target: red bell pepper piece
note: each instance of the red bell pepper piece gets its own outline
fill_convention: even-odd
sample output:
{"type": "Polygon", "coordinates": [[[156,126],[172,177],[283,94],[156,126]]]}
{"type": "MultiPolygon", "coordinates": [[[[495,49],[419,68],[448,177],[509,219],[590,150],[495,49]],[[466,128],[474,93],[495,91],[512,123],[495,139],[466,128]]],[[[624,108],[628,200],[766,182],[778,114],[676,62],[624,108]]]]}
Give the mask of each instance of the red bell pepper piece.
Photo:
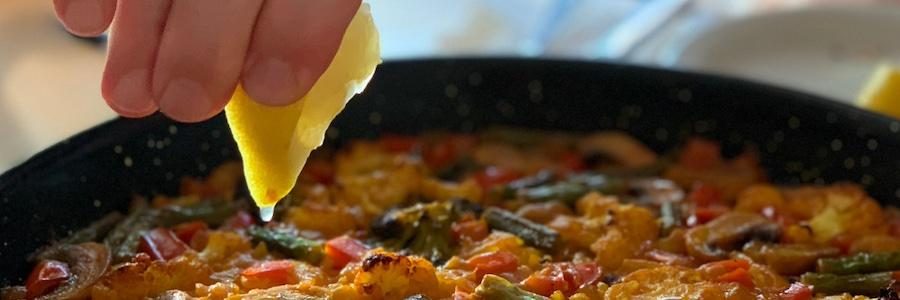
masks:
{"type": "Polygon", "coordinates": [[[780,293],[779,295],[782,300],[808,300],[812,299],[813,291],[811,287],[799,282],[795,282],[789,286],[786,290],[780,293]]]}
{"type": "Polygon", "coordinates": [[[515,271],[518,267],[518,258],[511,252],[501,250],[490,253],[485,253],[469,258],[467,264],[474,269],[478,281],[480,282],[484,275],[489,274],[500,274],[515,271]]]}
{"type": "Polygon", "coordinates": [[[173,227],[172,230],[179,239],[180,240],[187,244],[190,244],[195,235],[200,232],[208,229],[208,225],[202,221],[195,221],[179,224],[173,227]]]}
{"type": "Polygon", "coordinates": [[[259,282],[266,282],[270,286],[289,284],[293,283],[297,281],[297,276],[294,263],[289,260],[277,260],[273,261],[267,261],[259,263],[246,269],[241,272],[241,275],[248,280],[259,282]]]}
{"type": "Polygon", "coordinates": [[[152,258],[158,260],[168,260],[178,256],[185,252],[189,247],[176,236],[171,230],[164,228],[155,228],[155,229],[148,231],[141,235],[138,251],[147,254],[152,258]]]}
{"type": "Polygon", "coordinates": [[[545,296],[549,296],[556,291],[560,291],[567,296],[574,294],[579,289],[587,285],[595,283],[600,277],[601,273],[600,269],[596,264],[590,263],[581,263],[561,262],[551,264],[540,271],[531,275],[522,282],[523,287],[527,290],[545,296]]]}
{"type": "Polygon", "coordinates": [[[688,198],[691,201],[698,207],[706,207],[714,204],[718,204],[722,203],[722,194],[717,188],[706,184],[698,183],[693,186],[688,198]]]}
{"type": "Polygon", "coordinates": [[[26,290],[26,299],[34,299],[39,297],[45,295],[55,289],[71,276],[68,266],[63,262],[52,260],[42,260],[31,272],[25,284],[26,290]]]}
{"type": "Polygon", "coordinates": [[[236,214],[225,221],[222,226],[223,229],[244,229],[256,224],[254,217],[245,211],[241,210],[236,213],[236,214]]]}
{"type": "Polygon", "coordinates": [[[471,241],[480,241],[489,235],[489,229],[486,222],[484,220],[476,219],[472,219],[468,220],[462,220],[451,224],[451,231],[455,240],[461,240],[465,239],[471,241]]]}
{"type": "Polygon", "coordinates": [[[488,167],[483,170],[475,174],[475,180],[484,190],[488,190],[493,187],[499,185],[508,183],[517,179],[523,176],[518,172],[498,167],[488,167]]]}
{"type": "Polygon", "coordinates": [[[359,261],[368,250],[368,247],[360,241],[346,236],[340,236],[326,242],[325,249],[325,253],[331,260],[335,269],[341,269],[349,263],[355,261],[359,261]]]}

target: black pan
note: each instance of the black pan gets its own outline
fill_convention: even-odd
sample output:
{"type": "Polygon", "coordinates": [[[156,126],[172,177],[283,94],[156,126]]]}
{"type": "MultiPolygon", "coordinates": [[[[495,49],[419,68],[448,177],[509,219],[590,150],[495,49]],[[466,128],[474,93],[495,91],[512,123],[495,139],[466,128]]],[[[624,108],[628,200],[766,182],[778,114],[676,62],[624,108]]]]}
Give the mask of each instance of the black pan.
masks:
{"type": "MultiPolygon", "coordinates": [[[[736,153],[748,146],[756,146],[772,181],[789,184],[849,181],[861,183],[880,202],[895,203],[900,195],[897,175],[900,170],[900,123],[886,117],[794,91],[722,77],[640,67],[598,63],[508,59],[394,61],[382,65],[366,91],[354,99],[334,123],[327,140],[331,144],[354,138],[373,137],[383,132],[413,133],[436,128],[470,132],[494,124],[576,131],[619,129],[629,132],[659,151],[673,147],[691,135],[702,135],[721,141],[726,152],[736,153]]],[[[174,193],[182,176],[201,176],[221,162],[239,158],[223,116],[198,124],[176,124],[158,115],[140,120],[116,119],[55,145],[0,177],[0,286],[21,280],[30,267],[24,258],[33,250],[113,210],[123,210],[133,194],[174,193]]]]}

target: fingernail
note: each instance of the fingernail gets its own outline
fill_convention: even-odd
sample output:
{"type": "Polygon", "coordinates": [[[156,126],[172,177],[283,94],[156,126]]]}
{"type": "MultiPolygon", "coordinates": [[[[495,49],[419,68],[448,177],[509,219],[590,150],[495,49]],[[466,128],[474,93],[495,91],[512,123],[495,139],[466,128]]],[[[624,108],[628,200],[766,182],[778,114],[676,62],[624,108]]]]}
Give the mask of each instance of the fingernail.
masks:
{"type": "Polygon", "coordinates": [[[177,121],[184,122],[197,122],[205,120],[215,114],[215,112],[211,112],[212,104],[210,97],[204,88],[198,82],[185,78],[177,78],[172,80],[166,85],[160,98],[158,106],[160,111],[169,117],[177,121]]]}
{"type": "Polygon", "coordinates": [[[149,71],[145,69],[137,69],[129,72],[114,82],[114,87],[107,93],[104,88],[104,97],[109,106],[121,116],[134,118],[146,116],[153,113],[156,109],[156,105],[150,95],[149,71]]]}
{"type": "Polygon", "coordinates": [[[97,0],[70,0],[60,13],[60,17],[64,20],[67,27],[74,33],[80,35],[95,35],[104,32],[105,19],[102,4],[97,0]]]}
{"type": "Polygon", "coordinates": [[[298,79],[297,75],[287,63],[282,60],[275,58],[268,58],[259,61],[250,66],[245,73],[243,79],[243,85],[245,89],[251,97],[262,104],[278,106],[290,104],[298,100],[298,79]]]}

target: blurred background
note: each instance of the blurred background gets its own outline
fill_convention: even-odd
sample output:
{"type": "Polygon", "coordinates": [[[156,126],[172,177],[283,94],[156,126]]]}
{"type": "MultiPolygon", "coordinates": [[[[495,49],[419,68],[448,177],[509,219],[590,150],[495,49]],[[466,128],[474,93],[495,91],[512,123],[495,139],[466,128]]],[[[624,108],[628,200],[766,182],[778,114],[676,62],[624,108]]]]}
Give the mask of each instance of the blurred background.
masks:
{"type": "MultiPolygon", "coordinates": [[[[726,74],[797,89],[851,104],[877,64],[900,61],[900,0],[514,0],[370,0],[381,34],[384,60],[438,57],[506,56],[610,61],[726,74]]],[[[42,149],[115,116],[100,98],[100,80],[103,67],[105,46],[102,41],[76,39],[65,32],[55,19],[49,0],[1,0],[0,6],[0,67],[0,172],[18,164],[42,149]]]]}

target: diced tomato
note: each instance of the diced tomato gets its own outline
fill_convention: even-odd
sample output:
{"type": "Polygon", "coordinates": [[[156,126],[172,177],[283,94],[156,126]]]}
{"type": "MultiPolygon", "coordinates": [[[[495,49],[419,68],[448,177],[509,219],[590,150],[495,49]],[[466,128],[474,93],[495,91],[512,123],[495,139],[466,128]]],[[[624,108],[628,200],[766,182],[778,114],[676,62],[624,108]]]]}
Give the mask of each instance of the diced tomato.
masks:
{"type": "Polygon", "coordinates": [[[305,165],[301,174],[314,181],[321,184],[328,185],[332,184],[334,181],[334,169],[332,165],[326,161],[317,159],[308,161],[306,165],[305,165]]]}
{"type": "Polygon", "coordinates": [[[508,183],[517,179],[523,176],[518,172],[498,167],[488,167],[483,170],[475,174],[475,180],[483,189],[488,190],[493,187],[499,185],[508,183]]]}
{"type": "Polygon", "coordinates": [[[737,283],[746,287],[752,288],[754,285],[750,274],[747,269],[738,268],[731,271],[727,273],[723,274],[716,278],[717,281],[724,282],[733,282],[737,283]]]}
{"type": "Polygon", "coordinates": [[[222,226],[223,229],[240,229],[247,228],[251,226],[256,224],[254,217],[244,210],[239,210],[236,214],[225,221],[222,226]]]}
{"type": "Polygon", "coordinates": [[[208,225],[202,221],[194,221],[180,224],[173,227],[172,230],[178,238],[186,244],[190,244],[196,234],[200,232],[208,229],[208,225]]]}
{"type": "Polygon", "coordinates": [[[601,273],[599,268],[596,264],[590,263],[579,263],[561,262],[551,264],[540,271],[531,275],[522,282],[523,287],[527,290],[548,297],[557,290],[568,296],[572,295],[579,289],[587,285],[594,284],[600,277],[601,273]]]}
{"type": "Polygon", "coordinates": [[[168,260],[178,256],[185,252],[189,247],[178,238],[171,230],[164,228],[155,228],[155,229],[148,231],[141,235],[138,251],[145,253],[157,260],[168,260]]]}
{"type": "Polygon", "coordinates": [[[708,263],[703,266],[704,267],[711,270],[722,270],[745,269],[749,269],[750,265],[748,261],[743,259],[727,259],[729,260],[724,260],[708,263]]]}
{"type": "Polygon", "coordinates": [[[478,281],[481,281],[484,275],[489,274],[499,274],[516,271],[518,264],[518,258],[510,252],[501,250],[494,252],[481,254],[468,259],[467,264],[474,269],[478,281]]]}
{"type": "Polygon", "coordinates": [[[691,138],[685,145],[679,157],[679,164],[687,168],[695,170],[707,170],[721,165],[723,160],[721,156],[720,145],[716,142],[701,138],[691,138]]]}
{"type": "Polygon", "coordinates": [[[341,269],[349,263],[353,261],[359,261],[369,248],[360,241],[346,236],[340,236],[326,242],[325,249],[325,253],[331,260],[335,269],[341,269]]]}
{"type": "Polygon", "coordinates": [[[686,224],[691,227],[704,224],[728,212],[729,208],[721,205],[713,205],[708,207],[696,207],[694,213],[688,217],[686,224]]]}
{"type": "Polygon", "coordinates": [[[399,153],[411,152],[414,148],[418,146],[419,142],[417,138],[409,136],[398,135],[392,134],[387,134],[382,136],[379,140],[380,145],[385,149],[390,152],[399,153]]]}
{"type": "Polygon", "coordinates": [[[47,294],[55,289],[71,276],[68,266],[63,262],[52,260],[42,260],[31,272],[25,284],[26,290],[26,299],[34,299],[47,294]]]}
{"type": "Polygon", "coordinates": [[[440,169],[450,165],[457,158],[458,154],[457,149],[455,149],[454,145],[448,142],[439,142],[427,146],[422,155],[425,163],[433,169],[440,169]]]}
{"type": "Polygon", "coordinates": [[[750,264],[748,261],[741,259],[728,259],[730,260],[725,260],[713,262],[702,265],[699,269],[708,276],[719,282],[734,282],[744,286],[752,288],[754,285],[752,278],[749,272],[750,264]]]}
{"type": "Polygon", "coordinates": [[[585,163],[582,157],[579,153],[572,151],[566,152],[558,159],[562,167],[569,171],[583,171],[586,167],[585,163]]]}
{"type": "Polygon", "coordinates": [[[843,233],[845,234],[839,234],[831,239],[829,243],[833,246],[840,249],[843,254],[849,253],[850,248],[857,238],[855,235],[849,234],[843,233]]]}
{"type": "Polygon", "coordinates": [[[779,295],[782,300],[808,300],[812,299],[813,291],[811,287],[799,282],[795,282],[789,286],[786,290],[780,293],[779,295]]]}
{"type": "Polygon", "coordinates": [[[722,194],[719,189],[713,186],[699,182],[693,186],[688,198],[692,202],[699,207],[706,207],[714,204],[718,204],[722,203],[722,194]]]}
{"type": "Polygon", "coordinates": [[[275,260],[262,262],[241,271],[242,281],[246,282],[250,281],[254,282],[253,286],[274,286],[294,283],[298,280],[294,263],[289,260],[275,260]]]}
{"type": "Polygon", "coordinates": [[[451,232],[456,240],[461,240],[465,239],[471,241],[480,241],[489,235],[489,229],[486,222],[484,220],[476,219],[470,219],[452,223],[451,228],[451,232]]]}

